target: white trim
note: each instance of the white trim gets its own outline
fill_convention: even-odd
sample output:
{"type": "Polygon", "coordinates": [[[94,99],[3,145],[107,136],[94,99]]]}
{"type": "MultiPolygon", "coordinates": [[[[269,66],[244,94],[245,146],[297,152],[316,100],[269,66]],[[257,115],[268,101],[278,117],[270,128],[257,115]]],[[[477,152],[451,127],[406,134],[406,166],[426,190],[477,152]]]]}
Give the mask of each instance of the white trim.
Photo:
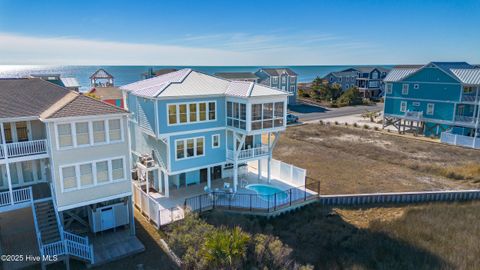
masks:
{"type": "Polygon", "coordinates": [[[393,92],[393,84],[391,83],[387,83],[385,84],[386,94],[392,94],[393,92]]]}
{"type": "Polygon", "coordinates": [[[86,121],[100,118],[105,119],[118,118],[122,118],[129,115],[129,112],[124,112],[126,113],[108,114],[97,115],[81,116],[73,117],[57,118],[47,119],[37,118],[33,120],[40,120],[43,122],[49,122],[66,123],[74,121],[74,122],[79,121],[86,121]]]}
{"type": "Polygon", "coordinates": [[[434,115],[434,111],[435,105],[434,103],[429,103],[427,104],[426,115],[434,115]]]}
{"type": "Polygon", "coordinates": [[[417,83],[416,82],[413,86],[413,89],[417,89],[416,90],[420,88],[420,85],[417,83]]]}
{"type": "Polygon", "coordinates": [[[205,156],[205,145],[206,143],[205,136],[199,136],[195,137],[178,139],[177,138],[174,142],[175,152],[174,151],[175,161],[181,161],[185,160],[192,159],[205,156]],[[184,149],[183,150],[184,154],[184,158],[178,158],[177,155],[177,144],[179,141],[183,141],[184,145],[184,149]],[[187,151],[188,147],[187,146],[187,141],[189,140],[193,140],[194,142],[194,146],[193,151],[194,149],[194,155],[190,157],[187,157],[187,151]],[[199,139],[202,138],[203,140],[203,151],[202,155],[197,155],[197,139],[199,139]]]}
{"type": "Polygon", "coordinates": [[[408,95],[409,93],[409,84],[407,83],[403,83],[402,86],[401,94],[404,95],[408,95]]]}
{"type": "Polygon", "coordinates": [[[121,194],[114,195],[107,197],[105,197],[98,199],[88,201],[70,205],[64,206],[58,206],[58,209],[57,209],[59,212],[67,210],[84,206],[96,203],[113,200],[116,199],[131,196],[132,194],[131,190],[130,192],[126,192],[121,194]]]}
{"type": "Polygon", "coordinates": [[[406,112],[407,110],[407,105],[408,107],[407,101],[401,101],[400,104],[400,112],[406,112]]]}
{"type": "Polygon", "coordinates": [[[57,151],[67,150],[79,148],[83,148],[95,146],[111,144],[124,142],[124,127],[123,118],[108,118],[104,119],[98,119],[86,121],[61,122],[56,122],[54,123],[56,146],[57,151]],[[89,137],[90,139],[89,144],[78,145],[77,141],[76,126],[77,123],[87,123],[89,130],[89,137]],[[70,134],[72,138],[72,146],[61,147],[59,143],[59,139],[58,126],[61,125],[70,125],[70,134]],[[94,143],[93,137],[93,122],[98,122],[100,121],[104,121],[105,134],[106,142],[94,143]],[[110,131],[109,122],[113,120],[120,120],[120,133],[121,139],[114,141],[110,140],[110,131]]]}
{"type": "Polygon", "coordinates": [[[463,102],[454,101],[446,100],[434,100],[430,99],[414,98],[403,97],[393,96],[389,96],[388,99],[397,99],[413,101],[421,101],[430,102],[445,103],[449,103],[453,104],[460,103],[465,103],[463,102]]]}
{"type": "Polygon", "coordinates": [[[211,138],[212,142],[211,141],[212,145],[212,149],[219,148],[221,144],[221,138],[220,134],[212,134],[211,138]],[[216,147],[214,144],[215,139],[213,138],[217,137],[218,139],[218,144],[216,147]]]}
{"type": "Polygon", "coordinates": [[[82,190],[101,186],[109,184],[121,182],[130,180],[128,178],[126,166],[126,156],[118,156],[116,157],[111,157],[104,159],[93,160],[86,162],[81,162],[63,165],[59,167],[59,180],[61,188],[62,193],[66,193],[74,191],[82,190]],[[93,184],[81,187],[80,172],[80,165],[84,165],[86,164],[92,164],[93,184]],[[75,167],[75,175],[77,186],[78,187],[66,189],[64,187],[63,168],[68,167],[75,167]],[[124,179],[113,180],[112,173],[112,168],[111,164],[113,160],[117,160],[118,159],[122,159],[123,166],[124,172],[124,179]],[[106,182],[98,183],[97,175],[97,171],[96,164],[99,162],[104,162],[107,161],[108,175],[108,181],[106,182]]]}
{"type": "Polygon", "coordinates": [[[207,100],[203,101],[182,102],[168,103],[166,105],[166,120],[167,126],[178,126],[190,124],[205,123],[210,122],[214,122],[218,120],[217,105],[216,100],[207,100]],[[176,123],[170,125],[169,118],[169,106],[174,105],[176,106],[176,123]],[[180,113],[179,106],[184,104],[186,107],[186,115],[187,121],[182,123],[180,121],[180,113]],[[196,121],[192,122],[190,120],[190,104],[196,104],[196,121]],[[206,112],[206,120],[200,120],[200,104],[205,102],[206,109],[205,114],[206,112]],[[209,115],[210,103],[214,103],[215,109],[215,119],[210,119],[209,115]]]}
{"type": "Polygon", "coordinates": [[[191,130],[187,131],[175,132],[167,133],[163,133],[160,137],[160,139],[167,138],[171,136],[186,135],[184,134],[198,133],[205,132],[218,131],[224,129],[228,129],[224,126],[220,127],[211,128],[203,129],[198,129],[193,131],[191,130]]]}
{"type": "MultiPolygon", "coordinates": [[[[228,162],[224,161],[225,162],[221,162],[213,164],[204,165],[192,168],[182,170],[178,171],[173,171],[168,173],[168,176],[174,175],[178,175],[179,174],[188,172],[195,171],[206,168],[207,167],[213,167],[223,165],[232,162],[228,162]]],[[[244,161],[240,162],[243,163],[243,162],[244,161]]]]}

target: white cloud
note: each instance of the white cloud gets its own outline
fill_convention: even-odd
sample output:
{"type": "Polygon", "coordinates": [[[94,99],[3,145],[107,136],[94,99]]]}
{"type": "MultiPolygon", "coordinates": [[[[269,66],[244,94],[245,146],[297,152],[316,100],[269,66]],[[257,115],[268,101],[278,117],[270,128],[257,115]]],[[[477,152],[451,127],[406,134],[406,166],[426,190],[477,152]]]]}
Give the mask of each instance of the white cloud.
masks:
{"type": "Polygon", "coordinates": [[[74,37],[37,37],[8,33],[0,33],[0,64],[9,65],[143,65],[305,65],[338,64],[381,64],[386,62],[374,62],[379,59],[372,59],[376,46],[360,41],[349,40],[326,34],[310,35],[302,34],[282,35],[278,33],[267,35],[252,35],[240,33],[230,34],[220,34],[201,36],[190,35],[183,38],[167,41],[163,44],[146,44],[83,39],[74,37]]]}

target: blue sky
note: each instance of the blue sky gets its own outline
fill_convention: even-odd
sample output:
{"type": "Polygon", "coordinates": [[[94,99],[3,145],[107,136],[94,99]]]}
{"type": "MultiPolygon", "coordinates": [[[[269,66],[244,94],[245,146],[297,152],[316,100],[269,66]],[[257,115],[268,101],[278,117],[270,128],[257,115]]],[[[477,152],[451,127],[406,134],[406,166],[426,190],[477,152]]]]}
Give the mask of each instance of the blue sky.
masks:
{"type": "Polygon", "coordinates": [[[0,0],[0,64],[101,64],[190,65],[324,65],[347,64],[389,64],[424,63],[430,61],[466,61],[480,64],[480,0],[373,1],[348,0],[326,1],[259,1],[242,0],[232,1],[189,1],[130,1],[84,0],[80,1],[32,0],[0,0]]]}

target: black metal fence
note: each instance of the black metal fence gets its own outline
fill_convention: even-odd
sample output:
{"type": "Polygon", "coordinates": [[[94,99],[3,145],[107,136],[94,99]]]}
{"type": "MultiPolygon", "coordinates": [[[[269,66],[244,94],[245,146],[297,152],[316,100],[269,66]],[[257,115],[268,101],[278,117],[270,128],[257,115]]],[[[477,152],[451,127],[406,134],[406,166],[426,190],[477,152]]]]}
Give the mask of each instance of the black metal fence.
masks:
{"type": "Polygon", "coordinates": [[[265,195],[254,193],[235,193],[213,192],[188,198],[185,201],[184,208],[191,211],[200,212],[216,209],[232,210],[245,212],[266,213],[272,213],[283,209],[310,201],[318,200],[320,188],[320,182],[315,182],[313,183],[309,183],[303,186],[296,187],[274,193],[269,195],[265,195]]]}

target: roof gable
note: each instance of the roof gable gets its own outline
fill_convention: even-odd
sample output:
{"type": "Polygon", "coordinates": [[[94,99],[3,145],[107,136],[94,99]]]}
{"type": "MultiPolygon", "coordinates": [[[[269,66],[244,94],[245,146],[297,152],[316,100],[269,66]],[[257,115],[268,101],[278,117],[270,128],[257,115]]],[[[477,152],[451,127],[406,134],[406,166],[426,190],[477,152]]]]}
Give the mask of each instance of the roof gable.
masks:
{"type": "Polygon", "coordinates": [[[101,68],[96,71],[90,76],[90,79],[96,78],[101,79],[108,79],[113,78],[113,76],[105,70],[102,68],[101,68]]]}

